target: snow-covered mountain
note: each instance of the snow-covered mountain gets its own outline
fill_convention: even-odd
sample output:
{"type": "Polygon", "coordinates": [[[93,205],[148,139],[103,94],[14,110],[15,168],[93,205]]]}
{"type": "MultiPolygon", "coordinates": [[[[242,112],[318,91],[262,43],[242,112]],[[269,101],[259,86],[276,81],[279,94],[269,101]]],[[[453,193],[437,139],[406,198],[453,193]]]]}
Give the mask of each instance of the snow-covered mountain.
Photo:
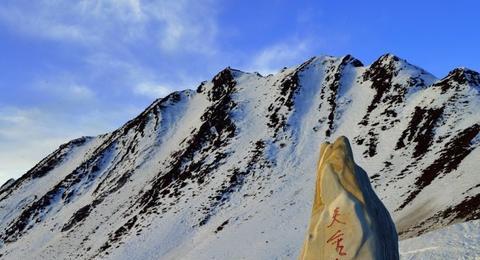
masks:
{"type": "Polygon", "coordinates": [[[454,69],[444,78],[440,79],[394,55],[386,54],[367,67],[351,56],[337,57],[324,56],[312,58],[300,65],[268,76],[226,68],[209,81],[202,82],[197,89],[176,92],[156,101],[137,117],[114,132],[95,137],[82,137],[63,145],[20,178],[0,188],[0,259],[90,259],[95,257],[121,259],[290,259],[298,256],[308,223],[314,190],[315,172],[320,143],[344,135],[350,139],[357,163],[366,170],[377,193],[391,213],[402,240],[455,223],[480,218],[480,74],[465,68],[454,69]]]}

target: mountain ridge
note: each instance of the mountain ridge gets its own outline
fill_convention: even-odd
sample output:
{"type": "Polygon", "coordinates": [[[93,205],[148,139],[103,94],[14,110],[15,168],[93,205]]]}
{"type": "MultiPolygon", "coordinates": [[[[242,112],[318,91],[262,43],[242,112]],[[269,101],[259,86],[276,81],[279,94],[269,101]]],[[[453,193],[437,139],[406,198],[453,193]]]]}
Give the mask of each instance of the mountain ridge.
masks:
{"type": "MultiPolygon", "coordinates": [[[[280,248],[277,257],[295,254],[299,246],[295,239],[302,236],[309,210],[308,205],[316,151],[320,142],[342,134],[351,138],[355,156],[367,171],[377,192],[392,214],[402,238],[411,237],[452,223],[480,218],[480,180],[475,175],[476,163],[473,156],[480,153],[478,136],[480,120],[475,113],[479,106],[478,73],[459,67],[440,79],[392,54],[385,54],[368,66],[349,55],[340,57],[326,56],[313,57],[300,65],[268,76],[226,68],[194,90],[178,91],[155,101],[140,114],[115,131],[95,137],[80,138],[63,145],[9,187],[0,190],[0,254],[11,257],[19,257],[25,252],[39,252],[39,258],[46,258],[52,251],[57,258],[106,256],[128,259],[129,249],[136,248],[140,251],[132,256],[149,258],[148,252],[143,252],[138,241],[143,241],[165,257],[194,256],[187,249],[202,250],[206,245],[188,237],[201,237],[224,246],[226,252],[247,258],[253,252],[235,252],[227,242],[232,240],[231,232],[253,232],[255,226],[264,228],[270,225],[263,218],[280,216],[276,223],[290,219],[293,229],[269,230],[259,234],[257,240],[282,234],[287,240],[252,245],[246,242],[239,246],[259,250],[266,247],[280,248]],[[50,240],[42,242],[35,237],[52,233],[56,235],[50,240]],[[445,190],[453,192],[449,198],[441,194],[445,190]]],[[[219,257],[220,252],[206,250],[200,258],[219,257]]]]}

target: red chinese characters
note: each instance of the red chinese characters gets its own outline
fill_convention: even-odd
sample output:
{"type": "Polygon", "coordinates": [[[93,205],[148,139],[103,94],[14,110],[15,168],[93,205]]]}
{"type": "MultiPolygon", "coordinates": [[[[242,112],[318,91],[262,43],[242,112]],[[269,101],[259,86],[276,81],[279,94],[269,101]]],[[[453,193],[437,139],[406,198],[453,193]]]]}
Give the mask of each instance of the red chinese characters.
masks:
{"type": "Polygon", "coordinates": [[[340,216],[339,209],[337,206],[334,211],[334,214],[332,218],[332,222],[327,226],[327,228],[331,227],[335,222],[337,222],[341,224],[346,224],[346,223],[339,220],[338,218],[339,214],[340,216]]]}
{"type": "MultiPolygon", "coordinates": [[[[327,243],[335,246],[335,249],[340,256],[344,256],[348,254],[344,251],[343,238],[344,234],[342,230],[338,229],[326,242],[327,243]]],[[[344,222],[339,219],[340,213],[340,211],[338,207],[336,207],[333,214],[331,223],[326,227],[328,228],[332,227],[335,223],[344,224],[345,226],[346,222],[344,222]]]]}
{"type": "Polygon", "coordinates": [[[337,232],[330,237],[327,241],[327,243],[331,243],[331,244],[336,246],[336,250],[340,256],[345,256],[346,254],[347,253],[343,251],[344,247],[342,243],[344,234],[341,230],[337,230],[337,232]]]}

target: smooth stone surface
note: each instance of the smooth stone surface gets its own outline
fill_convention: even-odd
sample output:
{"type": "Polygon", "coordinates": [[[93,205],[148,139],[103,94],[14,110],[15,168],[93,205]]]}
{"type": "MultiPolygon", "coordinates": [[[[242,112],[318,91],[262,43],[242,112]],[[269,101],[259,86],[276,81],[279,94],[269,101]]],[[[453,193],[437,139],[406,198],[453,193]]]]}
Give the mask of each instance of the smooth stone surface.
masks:
{"type": "Polygon", "coordinates": [[[327,143],[322,144],[320,151],[320,157],[317,167],[316,189],[309,227],[307,236],[299,259],[303,260],[334,259],[399,259],[398,238],[394,224],[388,212],[371,187],[368,176],[364,170],[355,164],[349,142],[346,137],[339,137],[333,144],[327,143]]]}

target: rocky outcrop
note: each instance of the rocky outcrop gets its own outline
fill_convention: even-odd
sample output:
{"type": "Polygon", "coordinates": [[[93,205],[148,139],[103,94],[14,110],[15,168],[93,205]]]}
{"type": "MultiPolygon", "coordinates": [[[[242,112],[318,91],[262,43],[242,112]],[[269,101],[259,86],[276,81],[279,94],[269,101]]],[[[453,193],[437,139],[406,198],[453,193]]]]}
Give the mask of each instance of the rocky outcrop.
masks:
{"type": "Polygon", "coordinates": [[[394,224],[387,210],[377,196],[371,186],[367,175],[364,170],[355,164],[351,148],[347,138],[341,136],[332,144],[327,142],[321,145],[320,158],[318,164],[313,207],[307,236],[299,259],[303,260],[326,259],[398,259],[398,239],[394,224]]]}

